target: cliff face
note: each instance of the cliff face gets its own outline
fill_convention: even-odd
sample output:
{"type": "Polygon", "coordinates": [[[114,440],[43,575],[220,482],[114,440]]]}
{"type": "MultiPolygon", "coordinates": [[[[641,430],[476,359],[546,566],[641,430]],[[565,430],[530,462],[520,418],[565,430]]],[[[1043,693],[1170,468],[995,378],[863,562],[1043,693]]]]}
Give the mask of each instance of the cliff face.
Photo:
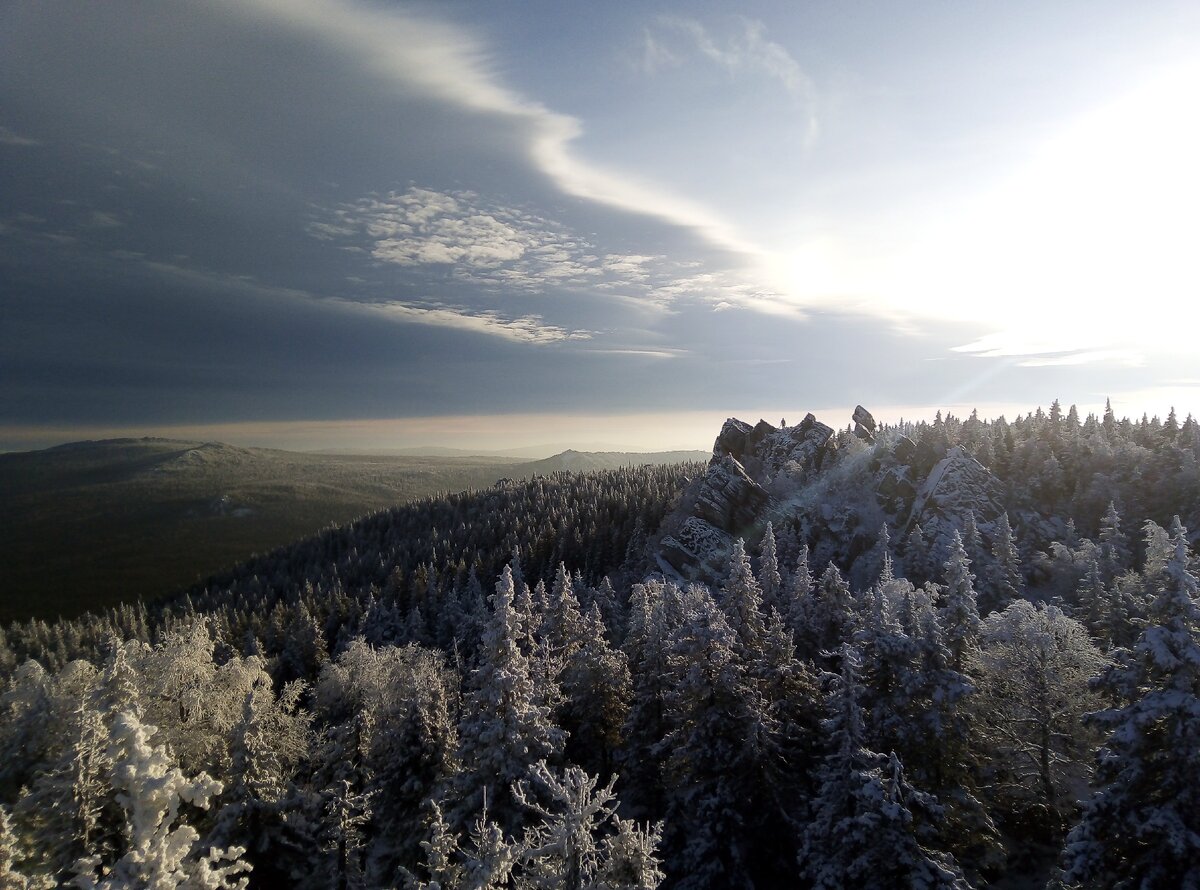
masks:
{"type": "Polygon", "coordinates": [[[815,570],[832,560],[853,571],[857,562],[862,572],[884,522],[897,542],[918,522],[937,554],[947,550],[955,529],[961,529],[972,512],[986,542],[996,520],[1004,510],[1003,487],[990,471],[958,445],[931,461],[912,441],[893,432],[880,431],[869,411],[859,405],[851,418],[854,432],[837,434],[810,414],[798,425],[778,428],[762,420],[754,425],[730,417],[717,435],[708,471],[692,484],[666,522],[652,555],[662,570],[685,580],[721,581],[732,542],[738,537],[756,545],[768,521],[780,532],[810,546],[815,570]]]}

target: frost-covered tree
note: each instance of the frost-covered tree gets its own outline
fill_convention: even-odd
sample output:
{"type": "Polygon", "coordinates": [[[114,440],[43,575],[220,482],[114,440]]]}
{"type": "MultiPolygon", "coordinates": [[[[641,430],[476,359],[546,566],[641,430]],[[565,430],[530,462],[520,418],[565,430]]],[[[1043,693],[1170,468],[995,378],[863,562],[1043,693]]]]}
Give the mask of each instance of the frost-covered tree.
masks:
{"type": "Polygon", "coordinates": [[[11,819],[6,809],[0,805],[0,890],[49,890],[56,885],[54,880],[45,875],[28,876],[19,869],[20,861],[25,855],[11,819]]]}
{"type": "Polygon", "coordinates": [[[277,697],[269,676],[264,672],[245,696],[241,718],[232,730],[231,758],[213,836],[221,844],[237,843],[247,849],[246,858],[261,875],[274,875],[281,846],[298,845],[287,835],[287,812],[296,807],[294,782],[299,765],[309,754],[309,713],[298,704],[306,686],[301,680],[287,684],[277,697]]]}
{"type": "Polygon", "coordinates": [[[809,562],[809,550],[807,544],[801,544],[799,550],[794,571],[784,589],[784,604],[782,611],[786,622],[791,631],[799,638],[805,628],[808,618],[807,611],[813,587],[813,579],[809,562]]]}
{"type": "Polygon", "coordinates": [[[764,759],[771,748],[772,725],[759,693],[738,656],[739,638],[705,588],[693,587],[686,592],[685,619],[673,634],[666,701],[669,731],[659,750],[666,754],[668,843],[674,851],[681,876],[679,887],[689,889],[750,886],[750,840],[745,829],[749,808],[764,784],[764,759]]]}
{"type": "Polygon", "coordinates": [[[802,602],[801,610],[802,616],[797,642],[801,652],[813,658],[818,658],[822,652],[836,649],[848,636],[855,618],[855,604],[852,592],[836,565],[830,562],[817,585],[802,602]]]}
{"type": "Polygon", "coordinates": [[[980,621],[976,592],[973,585],[974,578],[969,569],[969,562],[957,529],[953,534],[950,557],[945,564],[945,586],[943,604],[939,615],[943,630],[943,635],[951,655],[951,667],[958,672],[962,672],[967,661],[977,644],[980,621]]]}
{"type": "Polygon", "coordinates": [[[32,784],[23,791],[15,809],[25,829],[32,833],[34,847],[46,853],[45,866],[52,875],[64,880],[77,860],[92,855],[111,856],[120,842],[122,814],[114,799],[109,777],[112,765],[108,753],[108,730],[99,712],[81,697],[64,729],[68,737],[58,761],[37,775],[32,784]]]}
{"type": "Polygon", "coordinates": [[[1087,573],[1082,577],[1076,589],[1076,601],[1078,605],[1077,616],[1081,618],[1089,630],[1096,636],[1103,636],[1102,625],[1108,599],[1108,591],[1104,583],[1100,559],[1093,558],[1089,561],[1087,573]]]}
{"type": "Polygon", "coordinates": [[[762,593],[763,604],[768,609],[780,610],[782,606],[781,597],[782,578],[780,571],[775,535],[772,523],[768,521],[760,547],[760,565],[758,575],[758,580],[762,593]]]}
{"type": "Polygon", "coordinates": [[[660,814],[663,808],[661,758],[656,752],[666,733],[665,700],[670,680],[667,667],[670,628],[667,620],[665,599],[678,599],[678,590],[672,585],[649,581],[644,584],[633,584],[629,605],[628,628],[623,648],[632,679],[632,697],[628,714],[623,727],[624,744],[621,759],[621,771],[628,781],[630,803],[638,812],[660,814]]]}
{"type": "Polygon", "coordinates": [[[927,581],[933,580],[937,573],[937,566],[932,551],[932,544],[927,538],[919,522],[915,522],[904,541],[904,575],[916,584],[921,584],[927,581]]]}
{"type": "Polygon", "coordinates": [[[1076,790],[1088,777],[1086,758],[1092,749],[1092,733],[1084,728],[1083,715],[1100,707],[1100,700],[1088,682],[1105,664],[1082,625],[1052,606],[1017,600],[1001,613],[994,613],[982,623],[983,644],[975,673],[976,694],[971,698],[979,735],[988,751],[989,772],[994,776],[992,793],[1005,812],[1013,814],[1013,824],[1037,837],[1063,832],[1072,816],[1076,790]]]}
{"type": "Polygon", "coordinates": [[[801,877],[816,890],[840,890],[847,887],[885,886],[890,887],[965,888],[969,886],[952,857],[933,848],[934,828],[943,811],[932,796],[917,791],[906,781],[897,756],[883,757],[866,747],[863,717],[858,700],[863,691],[858,681],[859,654],[847,643],[841,649],[842,676],[831,682],[824,727],[830,751],[817,771],[819,789],[811,804],[811,817],[802,834],[799,855],[801,877]]]}
{"type": "Polygon", "coordinates": [[[992,548],[993,563],[992,568],[993,572],[986,586],[982,610],[987,614],[993,611],[999,611],[1006,607],[1009,602],[1020,597],[1023,587],[1020,559],[1007,511],[997,520],[992,548]]]}
{"type": "Polygon", "coordinates": [[[611,648],[605,636],[606,630],[598,604],[594,604],[582,623],[583,644],[568,657],[561,676],[564,702],[559,711],[559,724],[568,733],[566,751],[569,758],[586,769],[605,776],[611,772],[615,753],[620,743],[623,724],[628,716],[631,691],[631,680],[624,653],[611,648]]]}
{"type": "Polygon", "coordinates": [[[1168,532],[1152,520],[1147,519],[1143,525],[1144,558],[1142,575],[1152,584],[1163,573],[1174,554],[1174,545],[1168,532]]]}
{"type": "Polygon", "coordinates": [[[522,785],[517,788],[517,798],[542,820],[528,829],[523,840],[518,882],[521,887],[561,890],[599,890],[610,887],[656,887],[660,873],[652,851],[645,851],[645,836],[634,826],[616,817],[617,801],[613,788],[615,777],[601,789],[596,779],[577,767],[568,767],[560,777],[541,762],[531,770],[531,780],[537,783],[547,803],[543,804],[522,785]]]}
{"type": "Polygon", "coordinates": [[[500,576],[493,599],[493,615],[481,641],[480,664],[470,681],[471,688],[459,729],[461,771],[453,780],[453,794],[457,799],[456,818],[464,825],[472,813],[480,812],[485,794],[488,806],[502,826],[517,827],[523,815],[510,795],[513,784],[528,777],[528,770],[540,760],[558,760],[564,740],[562,731],[552,723],[550,710],[543,704],[531,678],[530,662],[519,646],[520,625],[513,604],[513,574],[507,566],[500,576]]]}
{"type": "Polygon", "coordinates": [[[173,764],[165,748],[150,743],[156,728],[144,725],[131,714],[121,714],[114,720],[108,756],[112,764],[110,781],[126,814],[125,846],[110,864],[96,854],[79,861],[74,885],[85,890],[116,890],[186,888],[246,887],[249,866],[240,860],[242,848],[201,850],[199,832],[184,820],[181,809],[186,804],[205,810],[223,786],[204,773],[190,780],[173,764]]]}
{"type": "Polygon", "coordinates": [[[1200,580],[1189,570],[1190,551],[1181,525],[1173,539],[1174,551],[1164,570],[1164,579],[1149,605],[1148,623],[1133,648],[1113,653],[1115,664],[1104,673],[1101,684],[1120,704],[1095,715],[1096,723],[1109,733],[1100,752],[1096,772],[1097,792],[1085,806],[1081,821],[1068,836],[1065,853],[1065,880],[1090,887],[1200,887],[1200,785],[1195,781],[1200,749],[1200,580]]]}
{"type": "Polygon", "coordinates": [[[735,542],[731,555],[728,574],[723,590],[722,604],[731,626],[737,634],[744,651],[751,652],[760,648],[765,627],[762,608],[763,604],[762,591],[753,573],[749,557],[746,553],[743,540],[739,538],[735,542]]]}
{"type": "Polygon", "coordinates": [[[1117,575],[1129,567],[1131,558],[1128,540],[1121,528],[1120,516],[1113,501],[1110,501],[1107,509],[1101,520],[1099,539],[1101,566],[1105,579],[1110,581],[1117,575]]]}
{"type": "Polygon", "coordinates": [[[563,665],[584,643],[585,634],[581,608],[565,565],[560,562],[553,585],[547,595],[540,629],[541,639],[548,644],[556,662],[563,665]]]}

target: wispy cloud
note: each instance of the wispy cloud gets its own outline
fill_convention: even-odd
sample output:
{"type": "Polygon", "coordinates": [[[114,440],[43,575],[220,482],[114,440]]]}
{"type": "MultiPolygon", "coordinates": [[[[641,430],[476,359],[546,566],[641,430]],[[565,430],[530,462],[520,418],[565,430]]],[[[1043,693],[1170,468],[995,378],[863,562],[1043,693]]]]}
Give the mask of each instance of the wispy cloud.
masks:
{"type": "Polygon", "coordinates": [[[452,328],[528,344],[544,345],[571,340],[584,340],[592,338],[592,332],[568,329],[545,323],[540,316],[529,315],[509,319],[492,310],[476,311],[458,307],[416,305],[402,302],[366,303],[339,301],[345,306],[356,311],[377,314],[403,322],[452,328]]]}
{"type": "Polygon", "coordinates": [[[613,171],[578,158],[571,145],[584,131],[578,118],[556,112],[505,87],[494,73],[487,47],[463,29],[404,9],[374,7],[359,3],[330,0],[256,0],[252,3],[228,3],[229,7],[254,16],[262,14],[345,50],[373,73],[394,83],[398,90],[415,93],[473,111],[513,119],[524,126],[526,150],[532,163],[565,193],[690,228],[716,246],[748,255],[758,255],[760,251],[710,210],[624,172],[613,171]]]}
{"type": "Polygon", "coordinates": [[[541,345],[593,338],[593,331],[571,329],[548,323],[539,315],[508,316],[495,310],[477,310],[430,301],[409,301],[391,300],[375,301],[355,300],[339,295],[320,295],[304,290],[266,284],[245,276],[232,275],[170,263],[140,259],[131,255],[124,260],[133,261],[158,274],[191,284],[211,287],[217,290],[273,300],[282,300],[319,310],[370,316],[400,324],[416,324],[452,328],[526,344],[541,345]]]}
{"type": "Polygon", "coordinates": [[[1129,367],[1144,366],[1144,357],[1137,351],[1124,348],[1113,348],[1084,335],[1072,336],[1068,333],[1024,333],[1007,331],[990,334],[969,343],[954,347],[952,351],[984,358],[1013,358],[1018,367],[1065,367],[1099,363],[1118,364],[1129,367]]]}
{"type": "Polygon", "coordinates": [[[648,73],[681,65],[685,50],[723,68],[733,76],[750,75],[764,77],[777,83],[799,104],[805,114],[809,142],[816,139],[819,123],[816,111],[818,92],[814,81],[783,45],[770,39],[765,25],[760,21],[739,17],[736,27],[722,34],[715,34],[698,20],[679,16],[661,16],[655,30],[646,29],[641,68],[648,73]]]}

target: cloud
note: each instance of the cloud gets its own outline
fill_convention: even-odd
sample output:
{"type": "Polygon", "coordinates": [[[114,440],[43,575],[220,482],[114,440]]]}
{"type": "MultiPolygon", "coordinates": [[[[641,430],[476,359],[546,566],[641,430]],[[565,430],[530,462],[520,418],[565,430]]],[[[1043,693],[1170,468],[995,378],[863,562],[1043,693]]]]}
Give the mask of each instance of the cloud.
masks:
{"type": "Polygon", "coordinates": [[[322,240],[347,242],[366,239],[366,251],[378,262],[403,267],[427,285],[447,274],[454,281],[480,286],[497,293],[522,292],[532,294],[580,290],[609,295],[631,297],[645,305],[667,307],[682,301],[717,303],[775,313],[796,311],[777,293],[758,285],[748,284],[742,271],[725,269],[699,270],[694,262],[679,262],[662,255],[603,253],[583,236],[555,220],[497,202],[472,191],[442,192],[414,185],[404,192],[369,196],[334,209],[309,225],[309,234],[322,240]]]}
{"type": "Polygon", "coordinates": [[[543,345],[572,340],[591,339],[591,331],[571,330],[544,323],[540,316],[530,315],[514,318],[506,318],[493,310],[474,311],[458,307],[416,305],[402,302],[368,303],[345,301],[336,301],[353,311],[377,314],[397,321],[451,328],[505,339],[521,343],[543,345]]]}
{"type": "MultiPolygon", "coordinates": [[[[739,18],[740,28],[719,38],[715,36],[700,22],[694,19],[676,16],[661,16],[658,21],[661,30],[683,38],[691,50],[735,76],[746,74],[758,75],[777,82],[807,113],[808,142],[815,141],[819,126],[816,114],[817,90],[814,81],[784,46],[769,39],[766,27],[761,21],[739,18]]],[[[647,28],[643,69],[650,74],[665,67],[678,65],[680,55],[647,28]]]]}
{"type": "Polygon", "coordinates": [[[1025,359],[1017,364],[1021,367],[1058,367],[1097,363],[1120,364],[1128,367],[1141,366],[1145,364],[1144,358],[1137,352],[1130,350],[1092,350],[1076,352],[1054,356],[1041,356],[1025,359]]]}
{"type": "Polygon", "coordinates": [[[1015,364],[1019,367],[1066,367],[1097,363],[1135,367],[1145,365],[1145,358],[1138,352],[1130,349],[1108,348],[1085,335],[1071,335],[1067,333],[1035,333],[1006,331],[986,335],[966,344],[952,347],[952,351],[983,358],[1005,358],[1022,359],[1015,364]]]}
{"type": "Polygon", "coordinates": [[[253,3],[229,2],[226,7],[246,15],[268,17],[342,49],[376,75],[394,83],[398,90],[442,101],[470,111],[512,119],[523,126],[526,152],[533,164],[565,193],[690,228],[715,246],[743,254],[757,256],[761,251],[705,207],[622,172],[608,170],[578,158],[570,148],[583,131],[579,119],[553,111],[503,86],[492,69],[489,53],[482,43],[462,28],[408,11],[333,0],[257,0],[253,3]]]}
{"type": "Polygon", "coordinates": [[[641,55],[637,62],[637,68],[647,74],[654,74],[663,69],[677,67],[682,64],[678,55],[673,52],[647,28],[643,32],[643,43],[641,49],[641,55]]]}
{"type": "Polygon", "coordinates": [[[232,275],[168,263],[144,260],[128,254],[124,259],[139,263],[148,270],[186,283],[211,287],[220,292],[228,292],[272,300],[283,300],[321,310],[371,316],[402,324],[415,324],[451,328],[527,344],[542,345],[567,341],[592,339],[593,331],[569,329],[544,322],[540,315],[507,316],[494,310],[477,310],[438,303],[393,300],[377,301],[354,300],[341,296],[323,296],[299,289],[266,284],[249,277],[232,275]]]}

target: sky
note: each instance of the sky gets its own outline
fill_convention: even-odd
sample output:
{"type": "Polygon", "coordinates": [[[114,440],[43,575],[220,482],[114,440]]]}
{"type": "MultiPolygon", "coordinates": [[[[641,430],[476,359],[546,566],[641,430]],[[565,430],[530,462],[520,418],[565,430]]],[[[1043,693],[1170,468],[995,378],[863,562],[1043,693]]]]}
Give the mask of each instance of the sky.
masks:
{"type": "Polygon", "coordinates": [[[839,427],[857,402],[885,420],[930,417],[936,409],[1014,416],[1058,399],[1087,413],[1111,398],[1118,414],[1200,413],[1200,375],[1194,342],[1200,321],[1200,6],[1193,2],[823,3],[724,3],[443,2],[427,4],[333,0],[235,0],[0,3],[0,448],[19,450],[86,438],[154,434],[300,448],[454,446],[484,451],[546,443],[641,449],[708,447],[725,416],[800,417],[808,411],[839,427]]]}

